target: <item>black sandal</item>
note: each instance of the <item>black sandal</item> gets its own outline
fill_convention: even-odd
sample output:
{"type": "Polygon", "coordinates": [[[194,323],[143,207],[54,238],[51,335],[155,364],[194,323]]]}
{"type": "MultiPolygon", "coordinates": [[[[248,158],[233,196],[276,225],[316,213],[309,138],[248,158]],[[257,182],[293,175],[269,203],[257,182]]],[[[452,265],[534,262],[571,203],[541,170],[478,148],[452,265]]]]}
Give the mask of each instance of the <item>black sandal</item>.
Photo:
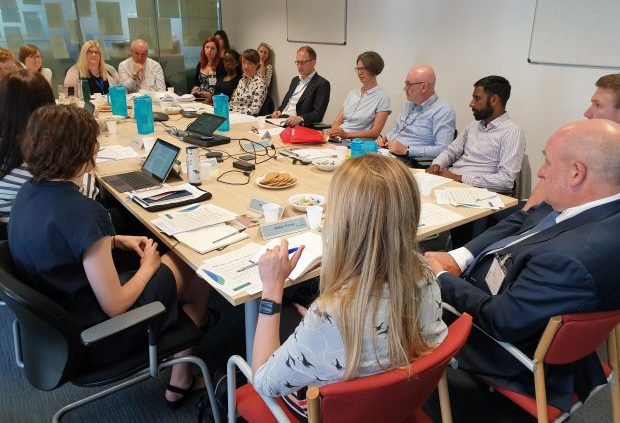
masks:
{"type": "Polygon", "coordinates": [[[165,398],[167,405],[171,410],[175,410],[182,406],[193,391],[194,386],[196,382],[196,377],[192,375],[192,381],[189,387],[185,389],[177,387],[167,383],[166,389],[174,393],[180,394],[182,396],[178,400],[172,401],[165,398]]]}

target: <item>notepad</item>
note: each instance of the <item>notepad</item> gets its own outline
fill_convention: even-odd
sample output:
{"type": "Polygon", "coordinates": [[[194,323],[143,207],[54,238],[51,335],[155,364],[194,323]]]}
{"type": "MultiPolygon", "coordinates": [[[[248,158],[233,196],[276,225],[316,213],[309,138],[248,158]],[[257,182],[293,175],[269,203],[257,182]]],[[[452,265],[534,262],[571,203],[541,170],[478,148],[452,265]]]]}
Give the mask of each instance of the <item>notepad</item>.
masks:
{"type": "MultiPolygon", "coordinates": [[[[290,280],[296,280],[321,264],[322,258],[322,237],[318,233],[312,232],[306,232],[287,238],[290,249],[304,245],[305,247],[297,264],[289,276],[290,280]]],[[[265,253],[268,248],[273,248],[280,245],[281,239],[277,238],[272,240],[261,248],[249,261],[257,264],[261,256],[265,253]]]]}
{"type": "Polygon", "coordinates": [[[242,232],[232,226],[223,223],[187,232],[178,233],[174,235],[175,238],[188,247],[201,254],[238,242],[249,237],[246,232],[242,232]]]}
{"type": "Polygon", "coordinates": [[[163,213],[151,222],[168,235],[174,235],[230,221],[235,219],[238,215],[233,212],[213,204],[196,204],[176,210],[163,213]]]}

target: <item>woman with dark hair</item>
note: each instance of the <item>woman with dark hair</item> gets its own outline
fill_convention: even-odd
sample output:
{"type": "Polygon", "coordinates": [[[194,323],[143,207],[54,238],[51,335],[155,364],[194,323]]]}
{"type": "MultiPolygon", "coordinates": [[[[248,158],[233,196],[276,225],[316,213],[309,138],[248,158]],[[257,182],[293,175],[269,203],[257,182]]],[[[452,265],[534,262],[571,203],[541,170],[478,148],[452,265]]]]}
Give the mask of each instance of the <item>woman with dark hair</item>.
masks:
{"type": "Polygon", "coordinates": [[[266,86],[262,78],[258,75],[257,70],[260,62],[258,52],[253,49],[247,49],[242,54],[242,64],[243,76],[233,94],[230,104],[230,111],[240,113],[257,116],[265,100],[266,94],[266,86]]]}
{"type": "Polygon", "coordinates": [[[210,98],[218,81],[227,74],[220,56],[219,44],[215,38],[209,37],[203,43],[198,65],[197,63],[194,81],[194,85],[191,92],[194,96],[204,98],[210,98]]]}
{"type": "MultiPolygon", "coordinates": [[[[144,236],[116,235],[109,215],[102,205],[79,194],[78,187],[84,173],[93,169],[99,147],[97,122],[86,110],[69,105],[47,105],[35,110],[28,123],[22,145],[22,153],[33,178],[23,185],[14,202],[14,214],[9,223],[9,247],[18,273],[24,282],[55,301],[71,313],[86,328],[137,307],[155,301],[161,301],[167,309],[156,323],[156,332],[162,332],[176,323],[180,306],[199,328],[209,326],[208,300],[211,288],[202,282],[193,271],[172,253],[160,257],[156,242],[144,236]],[[134,259],[136,271],[118,273],[113,249],[134,259]]],[[[92,365],[100,365],[120,359],[136,349],[143,349],[147,344],[146,325],[140,325],[90,346],[85,360],[92,365]]],[[[191,389],[203,388],[203,381],[194,378],[190,363],[173,366],[166,399],[172,409],[182,405],[191,389]]],[[[189,349],[178,355],[189,355],[189,349]]]]}
{"type": "MultiPolygon", "coordinates": [[[[239,54],[236,50],[229,50],[224,56],[223,61],[226,74],[216,85],[214,89],[214,94],[224,94],[231,98],[234,91],[237,87],[242,75],[242,72],[240,67],[241,63],[241,58],[239,54]]],[[[211,97],[208,103],[212,103],[211,97]]]]}
{"type": "Polygon", "coordinates": [[[28,69],[34,72],[42,74],[51,86],[52,80],[52,71],[48,68],[43,67],[43,62],[41,53],[39,48],[32,44],[26,44],[21,47],[19,53],[19,60],[24,68],[28,69]]]}
{"type": "Polygon", "coordinates": [[[218,30],[214,33],[213,37],[217,40],[219,48],[220,53],[220,57],[223,59],[225,54],[229,51],[231,50],[231,48],[229,40],[227,34],[224,30],[218,30]]]}
{"type": "MultiPolygon", "coordinates": [[[[29,118],[35,110],[44,105],[55,104],[54,96],[50,85],[42,75],[25,69],[23,69],[12,73],[0,81],[0,221],[7,222],[10,216],[12,204],[20,187],[32,177],[22,157],[21,148],[23,133],[29,118]]],[[[93,199],[98,193],[94,179],[90,174],[86,174],[84,182],[81,186],[81,192],[93,199]]]]}
{"type": "Polygon", "coordinates": [[[390,99],[387,92],[377,85],[377,77],[382,71],[384,67],[384,62],[380,55],[373,51],[367,51],[357,56],[355,71],[358,78],[362,84],[361,88],[350,91],[339,111],[328,132],[330,137],[351,138],[363,138],[376,139],[380,135],[383,128],[391,111],[390,99]]]}

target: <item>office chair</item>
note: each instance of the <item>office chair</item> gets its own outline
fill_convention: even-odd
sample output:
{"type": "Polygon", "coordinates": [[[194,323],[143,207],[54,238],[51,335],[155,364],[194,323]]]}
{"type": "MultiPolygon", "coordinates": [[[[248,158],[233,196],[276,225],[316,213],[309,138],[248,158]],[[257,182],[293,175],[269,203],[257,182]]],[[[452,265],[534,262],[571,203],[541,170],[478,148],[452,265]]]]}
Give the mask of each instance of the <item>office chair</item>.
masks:
{"type": "MultiPolygon", "coordinates": [[[[565,420],[582,405],[575,394],[573,398],[573,405],[569,413],[565,413],[561,410],[548,404],[545,383],[545,365],[564,365],[578,361],[595,352],[607,338],[607,363],[602,363],[608,378],[611,393],[613,422],[620,423],[620,389],[618,375],[620,356],[620,311],[609,311],[567,314],[551,317],[543,333],[532,358],[530,358],[512,344],[495,339],[474,324],[475,328],[494,340],[534,375],[535,396],[534,397],[500,386],[483,381],[533,416],[541,423],[559,423],[565,420]]],[[[444,307],[457,316],[458,312],[444,302],[444,307]]],[[[592,393],[596,392],[601,387],[596,387],[592,393]]]]}
{"type": "MultiPolygon", "coordinates": [[[[442,419],[443,423],[450,423],[452,420],[445,368],[467,340],[472,324],[471,316],[464,314],[449,326],[448,334],[445,340],[427,355],[403,367],[374,375],[331,384],[320,387],[310,386],[307,391],[308,407],[308,421],[312,423],[316,422],[329,423],[353,421],[358,422],[372,422],[387,421],[432,423],[431,419],[422,411],[422,407],[434,390],[438,387],[442,419]]],[[[252,374],[251,369],[240,356],[232,356],[228,362],[228,423],[235,423],[236,411],[249,422],[299,422],[298,418],[286,407],[281,399],[260,396],[251,386],[252,374]],[[250,382],[235,391],[234,366],[239,367],[250,382]]]]}
{"type": "MultiPolygon", "coordinates": [[[[420,157],[416,158],[410,157],[405,157],[405,163],[409,166],[413,168],[420,169],[426,169],[432,165],[432,161],[436,158],[434,157],[420,157]]],[[[454,133],[453,140],[457,138],[458,134],[458,131],[455,127],[454,133]]]]}
{"type": "Polygon", "coordinates": [[[55,413],[52,422],[59,422],[63,414],[82,405],[157,375],[161,369],[180,363],[190,363],[199,367],[204,378],[215,422],[219,422],[219,414],[208,369],[203,360],[194,356],[171,358],[175,354],[197,343],[201,338],[202,334],[187,315],[179,309],[179,318],[175,327],[156,337],[150,326],[148,332],[149,348],[129,354],[120,361],[97,366],[87,364],[85,359],[91,347],[101,340],[142,322],[148,322],[166,310],[160,302],[154,302],[127,312],[84,330],[78,326],[78,318],[47,297],[29,287],[16,277],[7,241],[0,241],[0,296],[17,317],[13,325],[17,363],[24,371],[29,382],[39,390],[53,390],[68,382],[78,386],[98,386],[110,384],[132,376],[131,378],[62,408],[55,413]]]}

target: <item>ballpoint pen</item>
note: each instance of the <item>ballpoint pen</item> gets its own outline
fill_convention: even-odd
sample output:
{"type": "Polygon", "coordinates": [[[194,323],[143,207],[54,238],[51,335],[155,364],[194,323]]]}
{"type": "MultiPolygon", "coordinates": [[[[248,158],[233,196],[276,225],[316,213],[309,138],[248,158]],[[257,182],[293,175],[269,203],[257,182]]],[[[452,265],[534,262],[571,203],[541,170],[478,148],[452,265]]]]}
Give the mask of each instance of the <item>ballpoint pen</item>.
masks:
{"type": "MultiPolygon", "coordinates": [[[[237,272],[241,272],[251,268],[258,265],[257,261],[256,263],[251,263],[237,270],[237,272]]],[[[299,247],[295,247],[288,249],[288,254],[292,254],[299,250],[299,247]]]]}
{"type": "Polygon", "coordinates": [[[474,200],[479,201],[480,201],[492,199],[496,197],[498,195],[496,194],[492,194],[492,195],[485,197],[477,198],[474,200]]]}
{"type": "Polygon", "coordinates": [[[246,230],[246,228],[242,228],[233,233],[231,233],[213,241],[211,242],[214,244],[221,241],[225,239],[233,236],[246,230]]]}

